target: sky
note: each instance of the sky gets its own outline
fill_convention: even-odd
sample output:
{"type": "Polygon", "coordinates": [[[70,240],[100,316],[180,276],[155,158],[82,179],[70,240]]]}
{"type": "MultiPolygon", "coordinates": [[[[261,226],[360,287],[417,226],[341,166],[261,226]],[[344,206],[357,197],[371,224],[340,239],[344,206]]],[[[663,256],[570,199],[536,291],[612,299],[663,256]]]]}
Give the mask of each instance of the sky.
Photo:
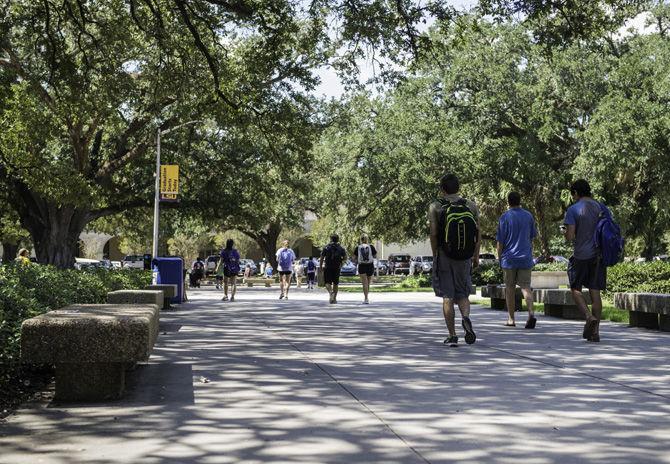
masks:
{"type": "MultiPolygon", "coordinates": [[[[321,68],[315,73],[320,77],[321,81],[320,85],[312,92],[319,97],[334,98],[340,97],[344,92],[344,88],[335,71],[330,68],[321,68]]],[[[446,3],[460,9],[469,9],[475,6],[479,2],[476,0],[445,0],[446,3]]],[[[373,68],[371,62],[360,62],[359,65],[361,73],[360,79],[363,83],[373,76],[373,68]]]]}

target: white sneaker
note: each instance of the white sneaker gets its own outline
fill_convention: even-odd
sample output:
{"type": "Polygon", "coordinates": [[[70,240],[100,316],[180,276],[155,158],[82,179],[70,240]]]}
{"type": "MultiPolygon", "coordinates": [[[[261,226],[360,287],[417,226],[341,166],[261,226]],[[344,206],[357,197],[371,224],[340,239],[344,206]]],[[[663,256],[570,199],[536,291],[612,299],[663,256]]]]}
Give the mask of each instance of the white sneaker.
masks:
{"type": "Polygon", "coordinates": [[[369,304],[369,302],[367,299],[363,301],[363,304],[369,304]]]}

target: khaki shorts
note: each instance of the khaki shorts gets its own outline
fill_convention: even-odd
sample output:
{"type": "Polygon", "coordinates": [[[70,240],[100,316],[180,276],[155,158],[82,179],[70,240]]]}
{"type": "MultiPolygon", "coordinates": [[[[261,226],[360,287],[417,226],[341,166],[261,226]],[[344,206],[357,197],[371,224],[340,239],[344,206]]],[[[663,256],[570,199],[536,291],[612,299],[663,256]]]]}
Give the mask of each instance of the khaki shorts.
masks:
{"type": "Polygon", "coordinates": [[[531,284],[531,269],[503,269],[504,275],[504,280],[506,287],[513,287],[518,286],[522,288],[530,288],[531,284]]]}

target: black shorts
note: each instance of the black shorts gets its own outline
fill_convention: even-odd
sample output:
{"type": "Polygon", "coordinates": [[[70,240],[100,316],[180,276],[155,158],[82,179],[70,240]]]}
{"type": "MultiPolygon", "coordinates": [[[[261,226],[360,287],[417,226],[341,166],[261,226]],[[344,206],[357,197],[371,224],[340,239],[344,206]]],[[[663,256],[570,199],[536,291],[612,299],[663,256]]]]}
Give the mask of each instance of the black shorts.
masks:
{"type": "Polygon", "coordinates": [[[372,263],[362,263],[358,265],[358,271],[359,275],[361,275],[365,274],[370,277],[374,275],[374,264],[372,263]]]}
{"type": "Polygon", "coordinates": [[[316,279],[316,273],[314,272],[307,272],[307,276],[308,280],[313,281],[317,280],[316,279]]]}
{"type": "Polygon", "coordinates": [[[584,260],[578,259],[573,256],[569,260],[568,271],[568,276],[570,288],[580,290],[585,287],[591,290],[605,290],[606,286],[606,267],[603,263],[600,257],[596,257],[584,260]]]}
{"type": "Polygon", "coordinates": [[[279,271],[279,275],[291,275],[292,273],[292,271],[279,271]]]}
{"type": "Polygon", "coordinates": [[[340,269],[339,267],[337,268],[324,268],[324,283],[329,284],[339,284],[340,273],[340,269]]]}
{"type": "Polygon", "coordinates": [[[229,271],[231,270],[224,269],[224,275],[226,278],[235,277],[237,276],[237,273],[235,272],[229,271]]]}

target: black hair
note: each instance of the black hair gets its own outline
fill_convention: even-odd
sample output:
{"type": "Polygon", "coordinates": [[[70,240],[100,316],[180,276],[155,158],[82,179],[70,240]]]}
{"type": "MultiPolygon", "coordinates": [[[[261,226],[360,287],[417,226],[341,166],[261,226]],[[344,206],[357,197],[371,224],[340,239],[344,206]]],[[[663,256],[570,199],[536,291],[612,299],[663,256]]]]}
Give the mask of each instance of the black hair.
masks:
{"type": "Polygon", "coordinates": [[[514,191],[509,193],[507,197],[508,204],[511,208],[512,207],[520,206],[521,202],[521,197],[519,193],[514,191]]]}
{"type": "Polygon", "coordinates": [[[591,197],[591,188],[589,184],[585,179],[579,179],[574,182],[570,188],[570,192],[575,194],[579,197],[591,197]]]}
{"type": "Polygon", "coordinates": [[[449,173],[443,176],[440,180],[440,186],[443,191],[448,194],[454,194],[458,192],[460,188],[460,183],[458,178],[455,174],[449,173]]]}
{"type": "Polygon", "coordinates": [[[228,239],[226,242],[226,246],[224,247],[228,250],[232,250],[234,245],[234,241],[233,239],[228,239]]]}
{"type": "Polygon", "coordinates": [[[339,238],[338,234],[332,234],[330,237],[331,241],[334,243],[335,243],[339,242],[339,238]]]}
{"type": "Polygon", "coordinates": [[[313,256],[310,256],[309,259],[312,260],[313,260],[313,256]]]}

